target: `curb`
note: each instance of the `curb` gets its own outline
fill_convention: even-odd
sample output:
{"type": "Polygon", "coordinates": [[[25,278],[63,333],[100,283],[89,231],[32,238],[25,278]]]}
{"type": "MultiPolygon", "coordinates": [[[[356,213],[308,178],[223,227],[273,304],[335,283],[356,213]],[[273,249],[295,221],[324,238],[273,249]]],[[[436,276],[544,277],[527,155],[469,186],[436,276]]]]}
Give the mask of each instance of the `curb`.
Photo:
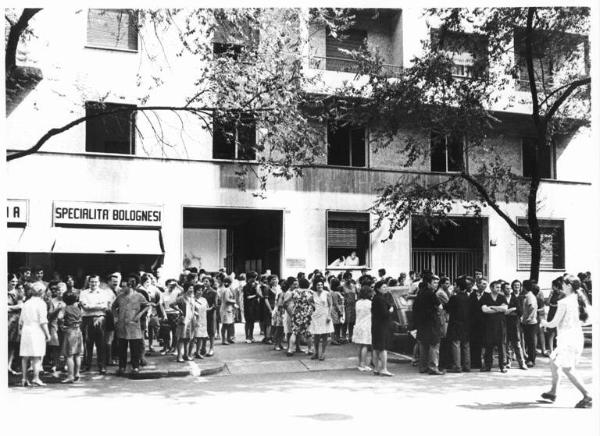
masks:
{"type": "Polygon", "coordinates": [[[159,371],[153,371],[141,372],[137,374],[127,374],[121,377],[123,377],[135,380],[167,378],[174,378],[192,376],[197,376],[197,377],[214,375],[223,371],[226,365],[224,363],[219,366],[210,368],[201,369],[199,372],[191,370],[181,370],[159,371]]]}

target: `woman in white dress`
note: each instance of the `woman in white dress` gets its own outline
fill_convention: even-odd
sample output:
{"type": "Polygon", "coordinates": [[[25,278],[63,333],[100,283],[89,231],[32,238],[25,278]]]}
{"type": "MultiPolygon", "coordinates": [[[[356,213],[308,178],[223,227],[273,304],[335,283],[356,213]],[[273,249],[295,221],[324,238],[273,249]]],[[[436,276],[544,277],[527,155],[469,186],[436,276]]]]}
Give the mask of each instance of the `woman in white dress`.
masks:
{"type": "Polygon", "coordinates": [[[202,353],[200,355],[200,350],[205,349],[208,336],[207,323],[207,316],[208,302],[203,296],[203,285],[194,285],[194,295],[195,299],[194,304],[194,317],[192,322],[193,336],[189,346],[188,356],[192,356],[196,358],[203,359],[202,353]]]}
{"type": "Polygon", "coordinates": [[[367,355],[368,349],[372,342],[371,333],[371,312],[370,287],[362,287],[359,293],[359,298],[355,305],[356,317],[356,322],[354,328],[352,340],[355,343],[359,346],[359,352],[358,356],[359,360],[358,371],[371,371],[372,369],[367,362],[367,355]]]}
{"type": "Polygon", "coordinates": [[[321,361],[325,359],[325,353],[328,339],[328,335],[334,331],[331,314],[333,305],[332,298],[329,292],[324,289],[324,283],[322,279],[317,279],[313,285],[314,292],[312,297],[314,304],[314,311],[312,315],[311,323],[309,329],[314,338],[314,353],[311,359],[314,360],[319,359],[321,361]],[[319,343],[322,343],[322,350],[319,354],[319,343]]]}
{"type": "Polygon", "coordinates": [[[557,328],[557,346],[550,356],[550,365],[552,373],[552,385],[550,391],[543,393],[542,398],[555,402],[557,389],[560,380],[560,369],[583,395],[583,399],[576,404],[575,408],[588,408],[592,406],[592,399],[588,391],[575,373],[576,362],[583,350],[584,340],[581,322],[587,320],[588,315],[585,309],[586,301],[580,291],[581,283],[575,276],[570,275],[564,278],[562,289],[565,297],[558,301],[556,314],[552,320],[545,322],[545,327],[552,328],[557,328]]]}
{"type": "Polygon", "coordinates": [[[22,358],[22,386],[45,386],[39,377],[42,367],[41,363],[46,350],[46,342],[50,340],[50,334],[48,329],[47,310],[47,305],[41,297],[45,291],[44,286],[40,283],[33,283],[28,291],[31,297],[23,304],[20,317],[19,324],[21,331],[20,354],[22,358]],[[34,375],[31,382],[28,381],[27,376],[28,363],[31,360],[34,375]]]}

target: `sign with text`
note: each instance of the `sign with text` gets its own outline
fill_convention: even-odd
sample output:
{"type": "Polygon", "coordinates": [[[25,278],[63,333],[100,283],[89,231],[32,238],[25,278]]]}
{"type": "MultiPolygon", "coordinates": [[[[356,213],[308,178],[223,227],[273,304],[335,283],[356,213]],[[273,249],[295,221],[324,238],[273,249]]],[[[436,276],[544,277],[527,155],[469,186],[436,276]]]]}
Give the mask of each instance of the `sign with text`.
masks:
{"type": "Polygon", "coordinates": [[[18,199],[7,199],[7,224],[11,225],[26,225],[28,220],[28,200],[18,199]]]}
{"type": "Polygon", "coordinates": [[[303,269],[306,268],[306,259],[302,258],[287,258],[286,261],[286,266],[290,268],[299,268],[303,269]]]}
{"type": "Polygon", "coordinates": [[[106,226],[133,227],[158,228],[162,227],[162,206],[122,203],[75,202],[73,201],[55,201],[53,207],[53,221],[55,226],[69,225],[106,226]]]}

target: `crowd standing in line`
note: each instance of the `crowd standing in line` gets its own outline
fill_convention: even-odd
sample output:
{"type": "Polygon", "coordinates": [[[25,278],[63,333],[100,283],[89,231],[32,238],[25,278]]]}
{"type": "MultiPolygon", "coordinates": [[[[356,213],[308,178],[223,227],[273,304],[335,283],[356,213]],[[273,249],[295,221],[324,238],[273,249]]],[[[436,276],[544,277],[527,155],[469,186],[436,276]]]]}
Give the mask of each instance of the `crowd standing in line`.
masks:
{"type": "Polygon", "coordinates": [[[392,348],[394,324],[406,324],[415,339],[414,362],[421,374],[440,375],[450,372],[491,371],[495,358],[500,371],[505,374],[515,363],[522,371],[535,366],[537,356],[549,357],[552,371],[552,387],[541,397],[554,402],[561,370],[584,396],[576,407],[591,407],[591,397],[575,373],[576,362],[583,349],[581,322],[587,320],[592,288],[590,273],[566,274],[553,280],[551,293],[546,298],[535,280],[488,282],[479,270],[473,277],[462,275],[453,282],[446,276],[439,277],[430,271],[402,273],[397,279],[387,277],[384,269],[378,270],[378,277],[370,276],[365,269],[356,281],[349,270],[336,274],[316,270],[307,276],[303,272],[281,281],[276,275],[251,272],[237,276],[220,271],[212,274],[189,267],[179,277],[162,282],[158,273],[139,271],[124,277],[119,271],[102,278],[94,274],[88,275],[80,291],[73,276],[53,273],[51,282],[45,282],[43,268],[23,268],[8,277],[8,371],[14,375],[22,375],[22,386],[45,385],[39,376],[45,366],[53,377],[58,379],[63,369],[67,375],[62,383],[72,383],[80,380],[80,372],[91,370],[95,350],[97,370],[105,375],[107,366],[118,366],[118,374],[125,374],[129,362],[133,374],[146,364],[145,354],[154,353],[153,342],[161,344],[160,355],[173,354],[179,363],[214,356],[216,339],[224,345],[235,344],[235,323],[244,323],[246,344],[255,342],[255,323],[259,323],[263,343],[292,356],[296,353],[305,353],[313,359],[325,360],[328,345],[358,344],[358,370],[381,376],[394,376],[387,368],[387,351],[392,348]],[[21,356],[21,367],[17,369],[16,356],[21,356]],[[34,373],[30,381],[27,375],[29,369],[34,373]],[[412,312],[402,311],[412,305],[412,312]]]}

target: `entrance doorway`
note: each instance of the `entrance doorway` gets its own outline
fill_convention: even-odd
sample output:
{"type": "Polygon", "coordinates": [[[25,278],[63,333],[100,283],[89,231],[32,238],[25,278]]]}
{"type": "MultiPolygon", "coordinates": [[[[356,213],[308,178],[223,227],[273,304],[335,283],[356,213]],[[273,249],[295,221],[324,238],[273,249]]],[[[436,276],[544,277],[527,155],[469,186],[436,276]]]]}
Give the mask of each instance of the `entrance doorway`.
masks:
{"type": "Polygon", "coordinates": [[[475,270],[480,270],[487,276],[487,218],[461,217],[452,217],[448,222],[438,225],[437,231],[433,231],[431,227],[423,217],[416,216],[412,218],[411,226],[412,234],[412,269],[417,272],[425,270],[430,270],[439,276],[446,276],[453,280],[464,274],[473,275],[475,270]]]}
{"type": "Polygon", "coordinates": [[[220,268],[225,268],[228,273],[239,273],[253,271],[260,273],[270,270],[274,274],[281,274],[281,256],[283,211],[273,210],[218,208],[184,208],[183,237],[183,267],[194,267],[215,273],[220,268]]]}

